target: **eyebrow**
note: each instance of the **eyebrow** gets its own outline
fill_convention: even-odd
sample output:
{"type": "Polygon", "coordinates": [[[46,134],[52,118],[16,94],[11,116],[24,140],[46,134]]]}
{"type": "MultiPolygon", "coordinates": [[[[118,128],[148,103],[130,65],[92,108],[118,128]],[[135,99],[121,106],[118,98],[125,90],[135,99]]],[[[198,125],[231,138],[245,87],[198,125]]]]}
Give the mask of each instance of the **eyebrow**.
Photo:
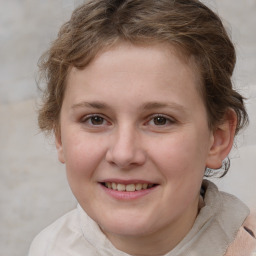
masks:
{"type": "Polygon", "coordinates": [[[186,112],[186,108],[181,105],[178,104],[173,102],[171,103],[152,102],[148,102],[150,103],[146,103],[143,105],[143,109],[148,110],[154,109],[169,108],[185,113],[186,112]]]}
{"type": "MultiPolygon", "coordinates": [[[[153,102],[148,102],[142,105],[142,107],[143,110],[149,110],[165,108],[170,108],[181,112],[184,113],[186,112],[186,108],[181,105],[178,104],[173,102],[171,103],[153,102]]],[[[84,101],[84,102],[77,103],[71,106],[72,109],[83,108],[92,108],[101,110],[104,109],[110,109],[110,107],[106,104],[102,102],[96,101],[88,102],[84,101]]]]}
{"type": "Polygon", "coordinates": [[[103,109],[110,108],[107,105],[101,102],[95,101],[91,102],[82,102],[72,105],[72,109],[81,108],[87,107],[92,108],[99,109],[103,109]]]}

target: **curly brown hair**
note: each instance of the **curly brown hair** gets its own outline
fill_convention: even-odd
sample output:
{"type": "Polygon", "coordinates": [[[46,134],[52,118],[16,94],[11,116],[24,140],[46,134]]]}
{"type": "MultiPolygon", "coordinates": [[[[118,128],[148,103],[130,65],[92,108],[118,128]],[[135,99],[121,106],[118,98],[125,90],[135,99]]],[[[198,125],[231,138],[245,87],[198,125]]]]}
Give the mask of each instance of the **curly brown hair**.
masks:
{"type": "Polygon", "coordinates": [[[202,3],[196,0],[93,0],[78,7],[73,13],[70,20],[61,27],[57,38],[52,44],[50,48],[41,58],[39,64],[41,73],[46,80],[47,87],[43,90],[43,103],[39,111],[38,119],[41,130],[48,132],[54,131],[55,133],[59,131],[59,118],[66,86],[65,82],[71,67],[82,69],[101,51],[121,41],[126,41],[136,44],[146,44],[165,43],[179,48],[185,56],[193,56],[195,60],[202,79],[200,90],[207,110],[209,127],[213,129],[222,121],[228,109],[234,109],[238,119],[236,133],[248,122],[248,116],[244,104],[244,99],[238,92],[233,89],[231,78],[236,60],[235,49],[219,17],[215,13],[202,3]]]}

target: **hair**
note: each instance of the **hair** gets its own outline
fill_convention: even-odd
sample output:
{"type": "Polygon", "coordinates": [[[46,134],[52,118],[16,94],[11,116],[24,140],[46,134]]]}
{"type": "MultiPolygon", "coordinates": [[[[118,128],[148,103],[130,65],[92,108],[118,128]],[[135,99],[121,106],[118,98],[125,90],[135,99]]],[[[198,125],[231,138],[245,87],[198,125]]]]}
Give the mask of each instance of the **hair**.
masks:
{"type": "MultiPolygon", "coordinates": [[[[96,55],[105,49],[123,41],[129,42],[133,44],[151,44],[164,43],[175,47],[188,57],[193,56],[202,81],[200,89],[207,111],[208,121],[211,130],[225,118],[228,110],[233,109],[237,116],[236,133],[248,123],[248,116],[244,104],[244,98],[237,92],[233,88],[231,79],[236,60],[235,49],[219,17],[211,10],[198,0],[93,0],[75,9],[70,20],[61,27],[56,40],[52,44],[49,50],[41,57],[39,62],[40,72],[47,85],[43,92],[43,101],[39,111],[38,123],[42,131],[58,133],[60,113],[65,92],[66,80],[71,67],[82,69],[88,65],[96,55]]],[[[225,169],[229,168],[229,163],[225,169]]]]}

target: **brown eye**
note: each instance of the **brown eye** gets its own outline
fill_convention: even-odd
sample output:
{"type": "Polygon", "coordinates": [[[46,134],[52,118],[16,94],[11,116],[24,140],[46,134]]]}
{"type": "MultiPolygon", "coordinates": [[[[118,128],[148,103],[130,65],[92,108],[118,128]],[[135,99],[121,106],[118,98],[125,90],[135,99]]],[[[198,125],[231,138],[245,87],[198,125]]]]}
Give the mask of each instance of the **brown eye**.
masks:
{"type": "Polygon", "coordinates": [[[166,118],[161,116],[158,116],[153,118],[154,125],[166,125],[167,121],[167,119],[166,118]]]}
{"type": "Polygon", "coordinates": [[[100,125],[104,124],[104,120],[105,122],[104,118],[103,118],[99,116],[93,116],[91,117],[90,117],[89,121],[91,125],[100,125]]]}
{"type": "Polygon", "coordinates": [[[166,129],[173,126],[176,122],[172,117],[166,115],[160,114],[156,114],[152,116],[146,124],[150,126],[150,127],[154,129],[154,128],[159,129],[166,129]]]}
{"type": "Polygon", "coordinates": [[[80,121],[83,127],[90,130],[97,131],[101,131],[105,129],[107,129],[112,126],[112,124],[109,120],[108,122],[108,118],[103,115],[99,114],[89,114],[85,116],[80,120],[80,121]]]}

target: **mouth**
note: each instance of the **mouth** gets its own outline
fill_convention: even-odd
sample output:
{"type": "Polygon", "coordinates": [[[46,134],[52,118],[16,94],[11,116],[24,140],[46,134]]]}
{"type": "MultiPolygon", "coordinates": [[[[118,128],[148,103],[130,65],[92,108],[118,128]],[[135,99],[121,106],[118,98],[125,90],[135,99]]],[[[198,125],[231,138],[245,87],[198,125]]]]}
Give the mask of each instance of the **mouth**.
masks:
{"type": "Polygon", "coordinates": [[[158,184],[146,183],[135,183],[127,184],[112,182],[102,182],[101,185],[111,190],[114,190],[122,192],[132,192],[146,190],[153,188],[157,186],[158,186],[158,184]]]}

